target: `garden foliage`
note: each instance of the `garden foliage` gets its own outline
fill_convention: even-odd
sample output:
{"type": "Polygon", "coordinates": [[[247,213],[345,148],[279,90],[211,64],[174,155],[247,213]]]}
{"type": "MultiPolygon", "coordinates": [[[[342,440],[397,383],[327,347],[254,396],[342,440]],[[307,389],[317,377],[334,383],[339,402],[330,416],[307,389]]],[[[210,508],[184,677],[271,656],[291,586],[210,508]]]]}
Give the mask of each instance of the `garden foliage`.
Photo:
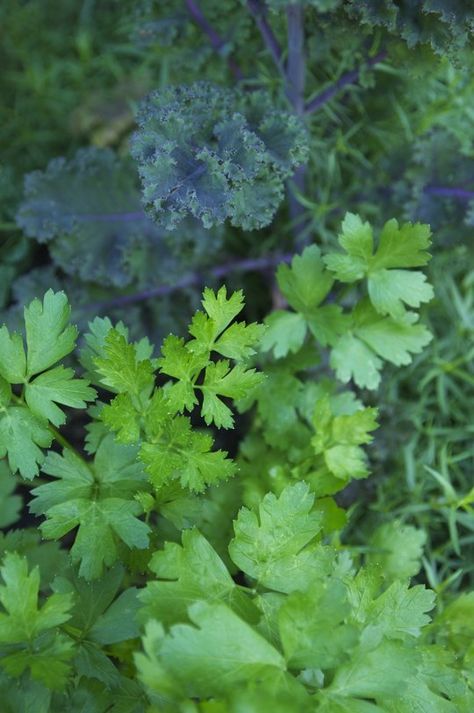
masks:
{"type": "Polygon", "coordinates": [[[0,11],[13,27],[4,51],[14,67],[30,67],[20,81],[14,68],[0,79],[5,96],[17,95],[19,114],[7,118],[5,162],[1,174],[0,477],[0,696],[4,713],[266,713],[470,713],[474,708],[474,646],[472,433],[474,277],[469,239],[473,218],[472,38],[474,16],[468,4],[426,0],[410,3],[339,0],[170,0],[107,6],[65,2],[46,32],[54,52],[47,72],[43,40],[34,50],[22,33],[29,23],[48,22],[49,2],[8,3],[0,11]],[[54,130],[31,134],[31,111],[54,130]],[[73,47],[63,35],[67,23],[77,28],[73,47]],[[64,91],[64,72],[73,94],[64,91]]]}

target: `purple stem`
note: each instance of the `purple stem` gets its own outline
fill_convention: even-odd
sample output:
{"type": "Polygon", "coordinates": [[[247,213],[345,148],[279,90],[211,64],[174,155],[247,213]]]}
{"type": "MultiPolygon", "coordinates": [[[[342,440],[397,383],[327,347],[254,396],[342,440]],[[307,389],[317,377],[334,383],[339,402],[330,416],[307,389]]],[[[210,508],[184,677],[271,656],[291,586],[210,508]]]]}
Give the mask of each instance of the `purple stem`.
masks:
{"type": "Polygon", "coordinates": [[[144,211],[138,211],[136,212],[111,213],[95,214],[73,214],[74,219],[80,222],[133,222],[146,220],[146,222],[150,220],[144,211]]]}
{"type": "Polygon", "coordinates": [[[298,3],[288,5],[287,10],[288,34],[288,53],[286,74],[287,94],[295,113],[300,116],[304,113],[305,60],[304,49],[304,32],[303,7],[298,3]]]}
{"type": "MultiPolygon", "coordinates": [[[[306,67],[304,41],[304,10],[301,3],[287,5],[287,36],[288,50],[286,70],[286,94],[296,115],[302,117],[304,113],[304,94],[306,67]]],[[[306,166],[298,166],[289,184],[289,210],[296,248],[300,249],[306,244],[309,237],[308,230],[308,222],[305,216],[305,209],[296,197],[295,190],[303,196],[305,192],[306,174],[306,166]]]]}
{"type": "MultiPolygon", "coordinates": [[[[304,114],[310,114],[320,109],[326,103],[331,100],[334,96],[348,85],[358,83],[362,66],[343,75],[333,84],[321,92],[309,102],[305,105],[304,114]]],[[[368,59],[364,66],[371,67],[383,61],[388,56],[385,50],[380,52],[372,58],[368,59]]]]}
{"type": "Polygon", "coordinates": [[[275,64],[282,75],[285,76],[282,60],[282,50],[278,41],[266,17],[267,11],[266,3],[259,0],[248,0],[247,4],[248,8],[254,19],[257,27],[260,32],[266,47],[272,57],[275,64]]]}
{"type": "MultiPolygon", "coordinates": [[[[196,23],[208,37],[213,48],[219,55],[226,43],[224,39],[217,33],[208,21],[202,11],[197,0],[185,0],[188,11],[196,23]]],[[[243,79],[243,74],[237,63],[231,58],[231,57],[227,57],[227,62],[231,71],[235,77],[239,81],[243,79]]]]}
{"type": "MultiPolygon", "coordinates": [[[[186,275],[172,285],[161,285],[138,293],[123,295],[107,301],[86,305],[82,308],[88,312],[99,312],[164,296],[183,289],[204,283],[203,275],[197,271],[186,275]]],[[[292,258],[293,254],[278,254],[256,258],[250,258],[237,261],[232,261],[209,269],[207,274],[217,280],[232,272],[262,271],[274,267],[282,262],[289,262],[292,258]]]]}
{"type": "Polygon", "coordinates": [[[461,188],[455,187],[447,187],[431,186],[427,185],[423,190],[424,192],[428,194],[446,197],[451,197],[456,198],[462,200],[469,201],[474,199],[474,191],[466,190],[461,188]]]}

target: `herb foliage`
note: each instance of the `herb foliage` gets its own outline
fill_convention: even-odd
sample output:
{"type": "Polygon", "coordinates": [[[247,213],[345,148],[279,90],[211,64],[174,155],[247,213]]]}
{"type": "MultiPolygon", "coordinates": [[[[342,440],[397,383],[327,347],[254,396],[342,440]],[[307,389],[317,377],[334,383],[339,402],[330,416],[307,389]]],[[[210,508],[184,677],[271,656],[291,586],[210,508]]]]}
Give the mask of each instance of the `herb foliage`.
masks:
{"type": "Polygon", "coordinates": [[[372,713],[470,713],[474,708],[472,413],[474,304],[471,235],[473,209],[472,56],[474,18],[469,3],[427,0],[405,3],[338,0],[171,0],[99,5],[32,1],[23,6],[7,0],[0,13],[10,26],[0,87],[7,98],[15,97],[17,113],[5,111],[5,163],[0,170],[0,306],[0,695],[5,713],[178,713],[372,713]],[[33,47],[26,29],[46,28],[33,47]],[[46,129],[32,132],[32,116],[46,129]]]}

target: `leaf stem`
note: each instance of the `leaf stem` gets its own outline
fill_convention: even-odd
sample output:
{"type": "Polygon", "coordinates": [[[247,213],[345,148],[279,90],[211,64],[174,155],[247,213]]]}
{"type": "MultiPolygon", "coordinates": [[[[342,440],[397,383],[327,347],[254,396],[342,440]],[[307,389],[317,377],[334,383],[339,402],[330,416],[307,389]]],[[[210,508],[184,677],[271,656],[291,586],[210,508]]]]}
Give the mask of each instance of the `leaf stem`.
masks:
{"type": "MultiPolygon", "coordinates": [[[[286,69],[286,94],[296,116],[303,117],[305,101],[304,96],[306,65],[304,42],[304,9],[300,3],[287,5],[287,33],[288,51],[286,69]]],[[[295,245],[299,250],[305,245],[309,237],[308,222],[305,217],[305,209],[298,199],[298,194],[304,196],[306,179],[306,166],[300,166],[295,171],[292,178],[288,183],[289,210],[295,245]]]]}
{"type": "MultiPolygon", "coordinates": [[[[216,52],[221,55],[226,42],[217,32],[209,22],[205,16],[197,0],[184,0],[189,13],[195,22],[208,37],[211,45],[216,52]]],[[[235,78],[239,81],[243,79],[243,74],[239,66],[232,57],[227,57],[227,62],[230,69],[235,78]]]]}
{"type": "Polygon", "coordinates": [[[247,6],[263,39],[264,43],[281,75],[286,78],[285,72],[282,59],[282,50],[278,41],[267,19],[267,7],[264,0],[247,0],[247,6]]]}
{"type": "MultiPolygon", "coordinates": [[[[205,278],[201,272],[193,272],[185,275],[178,281],[171,285],[161,285],[141,292],[119,296],[110,300],[85,305],[81,308],[87,312],[99,312],[168,295],[176,291],[205,283],[205,278]]],[[[290,262],[293,254],[277,254],[258,258],[249,258],[237,261],[231,261],[210,269],[207,274],[214,279],[219,279],[232,272],[264,271],[277,265],[282,262],[290,262]]]]}
{"type": "Polygon", "coordinates": [[[368,59],[363,65],[342,75],[337,81],[318,94],[305,105],[304,114],[311,114],[317,111],[348,85],[357,83],[360,78],[360,74],[363,67],[371,67],[382,62],[387,56],[387,52],[383,50],[373,57],[368,59]]]}
{"type": "Polygon", "coordinates": [[[287,95],[295,113],[300,116],[304,113],[305,59],[304,46],[303,6],[299,3],[287,5],[287,24],[288,52],[286,74],[286,89],[287,95]]]}
{"type": "Polygon", "coordinates": [[[55,439],[63,448],[68,450],[74,454],[75,456],[88,465],[87,461],[85,459],[79,452],[70,442],[69,440],[65,438],[55,426],[51,424],[48,424],[49,428],[55,439]]]}
{"type": "Polygon", "coordinates": [[[428,185],[424,187],[423,192],[427,194],[435,195],[445,197],[450,197],[455,198],[461,200],[469,201],[474,200],[474,191],[462,189],[463,188],[454,187],[432,186],[428,185]]]}

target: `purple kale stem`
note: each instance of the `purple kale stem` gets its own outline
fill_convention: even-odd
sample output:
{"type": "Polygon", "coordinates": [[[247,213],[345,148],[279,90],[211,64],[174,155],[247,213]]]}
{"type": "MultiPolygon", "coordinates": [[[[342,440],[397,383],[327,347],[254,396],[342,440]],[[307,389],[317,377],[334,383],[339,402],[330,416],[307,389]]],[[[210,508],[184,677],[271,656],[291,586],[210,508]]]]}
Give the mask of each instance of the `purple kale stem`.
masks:
{"type": "Polygon", "coordinates": [[[92,214],[74,214],[72,217],[79,222],[134,222],[146,220],[149,220],[145,212],[141,211],[135,212],[92,214]]]}
{"type": "MultiPolygon", "coordinates": [[[[184,276],[172,285],[160,285],[141,292],[119,296],[111,300],[84,305],[82,309],[87,312],[99,312],[164,296],[179,290],[204,283],[204,275],[200,272],[192,272],[184,276]]],[[[250,258],[237,261],[233,261],[208,269],[207,274],[211,277],[219,279],[233,272],[265,271],[283,262],[289,262],[292,258],[292,254],[278,254],[257,258],[250,258]]]]}
{"type": "MultiPolygon", "coordinates": [[[[304,93],[306,68],[304,42],[304,10],[301,3],[287,5],[287,35],[288,49],[286,69],[286,93],[295,114],[302,117],[304,113],[304,93]]],[[[305,209],[299,201],[296,194],[304,195],[305,189],[306,170],[304,166],[300,166],[296,170],[288,185],[289,193],[289,210],[294,238],[296,247],[301,250],[308,241],[309,237],[308,222],[305,218],[305,209]]]]}
{"type": "Polygon", "coordinates": [[[456,187],[428,186],[423,189],[425,193],[445,197],[450,197],[458,199],[467,201],[474,200],[474,191],[472,191],[456,187]]]}
{"type": "MultiPolygon", "coordinates": [[[[217,53],[221,53],[222,50],[226,43],[224,39],[218,34],[206,18],[199,5],[198,0],[185,0],[188,11],[196,23],[208,37],[213,48],[217,53]]],[[[230,57],[227,60],[229,67],[235,78],[239,81],[243,79],[243,74],[237,63],[230,57]]]]}
{"type": "Polygon", "coordinates": [[[266,47],[272,57],[275,64],[279,72],[285,77],[285,74],[282,59],[282,50],[278,41],[266,17],[267,13],[266,3],[261,0],[248,0],[247,6],[254,19],[266,47]]]}
{"type": "MultiPolygon", "coordinates": [[[[310,114],[316,112],[325,104],[329,101],[339,92],[347,86],[358,82],[359,80],[362,67],[359,67],[341,76],[335,83],[328,87],[317,95],[309,102],[305,105],[304,114],[310,114]]],[[[372,58],[368,59],[364,66],[371,67],[383,61],[387,56],[387,51],[381,51],[372,58]]]]}
{"type": "Polygon", "coordinates": [[[304,111],[305,58],[304,51],[304,27],[303,8],[300,3],[288,5],[287,10],[288,34],[288,52],[286,73],[287,95],[292,105],[294,112],[301,117],[304,111]]]}

